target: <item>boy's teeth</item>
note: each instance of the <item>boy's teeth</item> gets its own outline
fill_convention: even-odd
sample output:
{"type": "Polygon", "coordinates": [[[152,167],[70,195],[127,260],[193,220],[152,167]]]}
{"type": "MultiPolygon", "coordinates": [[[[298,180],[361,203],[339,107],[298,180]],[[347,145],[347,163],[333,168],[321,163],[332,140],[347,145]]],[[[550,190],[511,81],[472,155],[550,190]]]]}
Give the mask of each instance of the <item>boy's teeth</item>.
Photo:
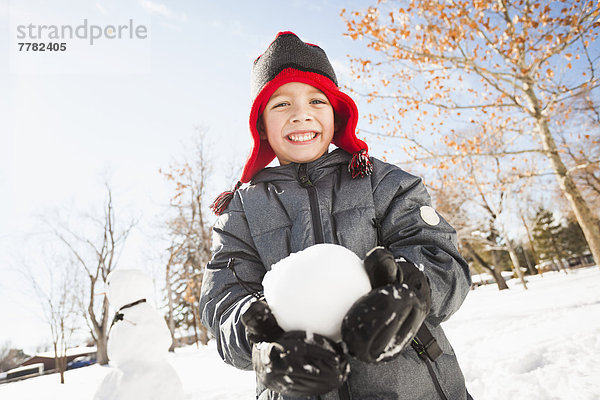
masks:
{"type": "Polygon", "coordinates": [[[304,141],[308,141],[313,139],[316,135],[315,131],[310,133],[308,133],[296,135],[290,135],[289,138],[292,141],[299,142],[304,141]]]}

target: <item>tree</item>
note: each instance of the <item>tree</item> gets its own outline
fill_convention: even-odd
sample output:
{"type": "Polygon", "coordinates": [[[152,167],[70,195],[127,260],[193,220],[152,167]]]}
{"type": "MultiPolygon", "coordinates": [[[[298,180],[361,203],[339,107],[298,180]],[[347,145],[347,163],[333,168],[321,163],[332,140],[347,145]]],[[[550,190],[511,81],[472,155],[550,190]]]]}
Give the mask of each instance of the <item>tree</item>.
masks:
{"type": "MultiPolygon", "coordinates": [[[[381,3],[364,11],[342,12],[347,21],[347,35],[353,39],[366,39],[368,47],[374,51],[374,59],[355,57],[353,71],[356,77],[369,81],[368,101],[381,101],[383,111],[369,114],[369,121],[380,121],[385,134],[403,138],[406,144],[403,149],[417,160],[434,161],[438,168],[447,168],[448,164],[458,162],[465,156],[500,156],[517,171],[520,163],[538,162],[536,174],[543,174],[546,167],[555,176],[581,227],[595,259],[600,259],[600,229],[597,217],[577,186],[564,160],[565,147],[569,148],[573,143],[560,144],[557,138],[566,131],[575,132],[578,127],[569,125],[570,115],[579,112],[573,106],[573,100],[579,96],[596,96],[599,80],[597,73],[600,49],[594,43],[600,30],[600,8],[596,2],[579,0],[551,2],[507,1],[408,0],[401,2],[381,3]],[[498,152],[486,150],[489,140],[509,145],[498,152]],[[437,119],[433,122],[427,115],[432,115],[437,119]]],[[[593,134],[574,135],[584,146],[598,143],[593,134]]],[[[597,165],[600,160],[590,160],[590,165],[597,165]]]]}
{"type": "Polygon", "coordinates": [[[106,296],[99,297],[106,285],[108,274],[115,269],[131,229],[136,225],[137,221],[132,220],[121,227],[116,218],[110,185],[106,182],[105,186],[107,195],[103,209],[103,214],[101,218],[88,217],[83,219],[87,225],[75,229],[60,223],[47,222],[56,237],[65,245],[71,256],[73,261],[84,273],[87,280],[87,299],[81,297],[79,303],[81,307],[81,312],[85,317],[92,337],[97,347],[97,360],[100,365],[108,364],[107,343],[109,326],[111,319],[109,313],[109,304],[106,296]]]}
{"type": "Polygon", "coordinates": [[[566,154],[565,161],[569,172],[581,190],[582,194],[598,217],[600,208],[600,165],[598,161],[600,157],[600,108],[598,99],[589,94],[574,97],[572,108],[578,112],[571,117],[571,124],[579,128],[574,132],[568,131],[561,132],[559,139],[560,143],[566,154]],[[588,136],[589,140],[580,140],[588,136]]]}
{"type": "Polygon", "coordinates": [[[495,280],[499,290],[509,289],[505,281],[500,272],[500,268],[496,266],[491,265],[483,259],[479,253],[474,249],[472,244],[468,241],[464,241],[463,245],[466,249],[468,254],[479,263],[482,267],[486,269],[495,280]]]}
{"type": "Polygon", "coordinates": [[[555,221],[553,213],[540,206],[536,214],[535,225],[533,229],[533,235],[536,248],[541,260],[551,260],[558,269],[562,269],[566,274],[567,272],[562,263],[562,259],[566,256],[562,239],[564,237],[562,226],[555,221]]]}
{"type": "Polygon", "coordinates": [[[22,349],[13,348],[11,341],[4,341],[0,346],[0,372],[7,371],[16,367],[20,365],[24,361],[30,357],[29,355],[25,354],[22,349]]]}
{"type": "Polygon", "coordinates": [[[203,132],[198,132],[192,147],[191,159],[170,166],[167,171],[160,171],[167,180],[176,185],[170,206],[173,213],[167,223],[167,234],[170,242],[165,270],[168,311],[167,320],[174,342],[176,327],[193,328],[196,342],[208,343],[208,330],[200,323],[199,307],[200,291],[205,266],[211,258],[211,227],[208,216],[209,201],[206,194],[206,188],[210,170],[203,132]]]}
{"type": "Polygon", "coordinates": [[[77,308],[79,291],[79,281],[73,265],[67,261],[59,261],[46,264],[45,271],[47,276],[43,277],[40,272],[34,273],[28,268],[26,272],[27,277],[42,309],[43,316],[50,330],[56,368],[59,374],[61,384],[65,383],[64,374],[67,368],[67,351],[70,345],[72,334],[79,328],[82,317],[77,308]]]}
{"type": "Polygon", "coordinates": [[[585,253],[589,251],[585,238],[581,229],[575,218],[572,215],[567,218],[566,224],[561,231],[561,239],[565,250],[568,256],[577,257],[582,258],[585,253]]]}
{"type": "Polygon", "coordinates": [[[508,250],[496,227],[498,216],[498,212],[494,210],[491,199],[495,199],[501,213],[504,196],[502,185],[497,184],[486,187],[480,183],[477,177],[480,174],[476,167],[476,163],[466,163],[461,165],[462,172],[468,174],[462,180],[471,184],[454,185],[444,184],[439,189],[434,189],[436,208],[457,231],[459,238],[459,248],[470,261],[475,262],[487,271],[496,282],[499,290],[506,290],[508,286],[501,273],[502,266],[506,264],[503,254],[508,250]],[[492,261],[486,260],[486,253],[491,256],[492,261]]]}
{"type": "Polygon", "coordinates": [[[527,250],[523,248],[523,252],[527,260],[528,265],[531,275],[534,275],[538,273],[543,276],[543,272],[539,271],[534,268],[537,263],[537,256],[534,248],[532,235],[529,226],[522,209],[519,206],[519,217],[525,229],[527,237],[527,241],[529,249],[527,250]],[[531,260],[528,256],[529,252],[531,255],[531,260]]]}
{"type": "MultiPolygon", "coordinates": [[[[498,250],[499,244],[497,231],[494,226],[495,222],[495,215],[489,206],[484,193],[480,192],[482,203],[473,201],[476,194],[470,193],[468,189],[481,186],[474,185],[469,187],[456,185],[445,185],[434,191],[435,197],[436,210],[457,230],[459,249],[469,261],[475,262],[487,271],[495,281],[499,290],[509,289],[501,273],[501,254],[498,250]],[[480,209],[484,210],[483,216],[478,216],[473,213],[473,203],[480,209]],[[482,227],[487,223],[490,228],[490,233],[482,235],[482,227]],[[486,261],[483,252],[492,255],[493,263],[486,261]]],[[[470,177],[475,180],[474,174],[470,177]]]]}
{"type": "Polygon", "coordinates": [[[530,249],[526,247],[525,243],[519,242],[516,245],[516,253],[519,258],[521,265],[527,265],[528,271],[527,271],[530,275],[534,275],[539,272],[535,269],[535,262],[533,262],[533,255],[530,250],[530,249]]]}

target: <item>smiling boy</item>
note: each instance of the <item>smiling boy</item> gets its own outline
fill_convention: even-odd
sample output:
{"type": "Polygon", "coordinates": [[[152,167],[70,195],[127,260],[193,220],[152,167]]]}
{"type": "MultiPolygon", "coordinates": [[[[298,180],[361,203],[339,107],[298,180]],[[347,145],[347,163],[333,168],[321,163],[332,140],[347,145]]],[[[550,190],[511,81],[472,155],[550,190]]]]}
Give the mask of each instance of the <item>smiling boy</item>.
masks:
{"type": "Polygon", "coordinates": [[[252,106],[249,122],[253,145],[239,181],[232,191],[224,193],[213,202],[213,209],[219,217],[213,229],[213,256],[204,273],[201,303],[202,321],[215,337],[219,353],[226,362],[240,369],[254,369],[257,375],[257,399],[401,399],[469,399],[463,376],[454,353],[440,325],[460,307],[470,287],[469,267],[456,249],[456,231],[432,209],[429,197],[420,179],[394,166],[368,156],[368,145],[356,136],[358,111],[353,100],[338,88],[337,79],[324,51],[318,46],[303,42],[292,32],[281,32],[254,64],[252,74],[252,106]],[[304,332],[284,332],[278,325],[262,295],[262,279],[272,265],[293,253],[319,243],[332,243],[346,247],[363,259],[373,290],[356,302],[344,319],[341,343],[304,332]],[[280,166],[266,167],[276,156],[280,166]],[[331,142],[338,148],[328,153],[331,142]]]}
{"type": "Polygon", "coordinates": [[[301,82],[290,82],[279,87],[270,98],[257,125],[262,140],[267,140],[277,157],[280,165],[286,165],[292,162],[297,163],[303,163],[314,161],[326,152],[334,136],[334,113],[332,107],[324,93],[312,86],[301,82]]]}

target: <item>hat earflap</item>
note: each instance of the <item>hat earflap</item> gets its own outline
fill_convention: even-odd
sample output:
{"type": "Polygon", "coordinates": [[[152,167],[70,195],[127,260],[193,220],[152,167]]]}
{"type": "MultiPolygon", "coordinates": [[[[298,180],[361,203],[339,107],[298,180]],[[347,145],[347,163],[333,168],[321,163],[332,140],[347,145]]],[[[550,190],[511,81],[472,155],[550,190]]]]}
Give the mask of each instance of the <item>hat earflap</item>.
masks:
{"type": "Polygon", "coordinates": [[[367,176],[371,174],[373,170],[373,165],[366,149],[362,149],[357,152],[353,153],[352,158],[348,166],[348,170],[350,173],[353,179],[357,178],[361,178],[367,176]]]}
{"type": "Polygon", "coordinates": [[[242,182],[239,180],[231,191],[226,191],[220,194],[213,202],[209,207],[215,215],[220,216],[226,209],[233,198],[235,192],[242,186],[242,182]]]}

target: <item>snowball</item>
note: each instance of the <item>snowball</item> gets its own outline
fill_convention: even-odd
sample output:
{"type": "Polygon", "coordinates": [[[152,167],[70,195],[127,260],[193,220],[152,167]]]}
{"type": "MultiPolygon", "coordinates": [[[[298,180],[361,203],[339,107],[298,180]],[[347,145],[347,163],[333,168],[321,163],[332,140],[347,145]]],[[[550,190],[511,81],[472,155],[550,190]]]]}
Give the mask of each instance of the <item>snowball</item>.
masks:
{"type": "Polygon", "coordinates": [[[272,265],[272,269],[266,273],[263,282],[265,298],[279,324],[285,331],[300,330],[323,335],[337,341],[341,340],[341,323],[346,313],[357,299],[370,291],[371,286],[362,261],[357,255],[342,246],[331,244],[317,244],[287,257],[272,265]]]}

